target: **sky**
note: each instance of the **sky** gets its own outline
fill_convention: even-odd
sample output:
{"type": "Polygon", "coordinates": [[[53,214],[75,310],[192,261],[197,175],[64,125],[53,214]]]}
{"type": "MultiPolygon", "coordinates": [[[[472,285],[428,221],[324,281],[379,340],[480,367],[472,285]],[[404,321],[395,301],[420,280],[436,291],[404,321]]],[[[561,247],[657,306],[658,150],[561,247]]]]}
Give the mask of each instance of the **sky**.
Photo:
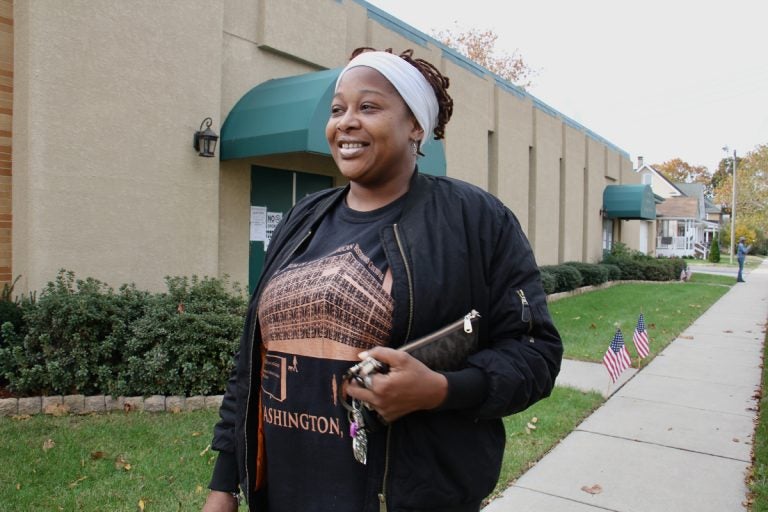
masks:
{"type": "Polygon", "coordinates": [[[648,164],[661,163],[676,158],[714,171],[725,154],[724,145],[740,157],[768,140],[768,0],[735,0],[714,2],[705,0],[645,0],[641,2],[622,0],[483,0],[461,1],[437,0],[367,0],[372,4],[428,35],[447,28],[457,32],[472,28],[493,30],[498,36],[497,49],[512,55],[516,50],[537,74],[527,92],[626,151],[636,166],[638,155],[648,164]]]}

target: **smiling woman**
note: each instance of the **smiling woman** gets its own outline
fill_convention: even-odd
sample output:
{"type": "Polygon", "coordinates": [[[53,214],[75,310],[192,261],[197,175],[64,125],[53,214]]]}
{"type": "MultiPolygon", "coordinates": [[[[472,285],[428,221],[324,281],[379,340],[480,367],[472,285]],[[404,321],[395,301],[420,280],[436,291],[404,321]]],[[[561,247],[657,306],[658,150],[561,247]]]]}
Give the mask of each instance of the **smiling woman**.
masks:
{"type": "Polygon", "coordinates": [[[550,393],[560,366],[563,345],[550,319],[536,261],[515,216],[493,195],[459,180],[420,174],[417,164],[420,148],[432,138],[442,138],[454,104],[446,90],[450,82],[434,66],[405,52],[400,55],[362,48],[340,73],[331,103],[326,135],[334,161],[349,183],[346,187],[318,192],[301,200],[281,221],[270,242],[260,280],[250,306],[234,374],[224,398],[211,447],[219,452],[205,512],[235,511],[238,486],[254,511],[331,510],[341,512],[384,510],[430,510],[476,512],[498,480],[505,441],[502,417],[521,411],[550,393]],[[474,350],[455,349],[458,366],[447,369],[398,349],[407,342],[438,332],[434,339],[448,338],[446,328],[455,324],[474,350]],[[362,358],[374,370],[358,380],[349,378],[349,371],[362,358]]]}

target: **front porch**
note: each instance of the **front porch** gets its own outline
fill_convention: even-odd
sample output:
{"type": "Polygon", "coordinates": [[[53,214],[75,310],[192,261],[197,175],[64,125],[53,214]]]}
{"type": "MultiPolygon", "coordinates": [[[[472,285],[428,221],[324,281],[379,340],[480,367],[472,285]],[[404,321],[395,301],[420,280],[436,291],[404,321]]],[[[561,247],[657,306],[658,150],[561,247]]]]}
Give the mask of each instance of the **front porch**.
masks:
{"type": "Polygon", "coordinates": [[[694,257],[700,259],[707,259],[712,241],[718,238],[719,227],[717,223],[688,218],[686,219],[660,219],[657,225],[657,232],[656,255],[666,257],[694,257]]]}

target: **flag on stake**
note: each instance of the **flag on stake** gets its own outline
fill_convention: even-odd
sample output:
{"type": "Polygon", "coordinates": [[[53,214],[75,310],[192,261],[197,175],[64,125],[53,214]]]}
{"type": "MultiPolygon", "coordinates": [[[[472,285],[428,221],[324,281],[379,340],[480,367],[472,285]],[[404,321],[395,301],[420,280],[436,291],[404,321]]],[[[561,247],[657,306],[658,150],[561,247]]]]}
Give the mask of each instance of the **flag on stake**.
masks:
{"type": "Polygon", "coordinates": [[[612,382],[616,382],[623,370],[631,366],[631,360],[625,346],[623,336],[619,328],[616,333],[612,341],[603,358],[603,362],[609,373],[612,382]]]}
{"type": "Polygon", "coordinates": [[[649,339],[645,328],[644,315],[641,313],[638,320],[637,325],[633,334],[633,341],[639,357],[644,358],[649,355],[649,339]]]}

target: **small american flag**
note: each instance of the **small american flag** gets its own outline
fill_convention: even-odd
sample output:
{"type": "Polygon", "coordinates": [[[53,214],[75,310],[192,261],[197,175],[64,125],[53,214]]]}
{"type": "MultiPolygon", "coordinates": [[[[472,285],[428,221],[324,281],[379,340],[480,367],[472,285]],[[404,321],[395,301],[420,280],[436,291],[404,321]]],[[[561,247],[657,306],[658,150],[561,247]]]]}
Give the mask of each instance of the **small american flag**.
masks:
{"type": "Polygon", "coordinates": [[[612,382],[616,382],[623,370],[631,366],[631,360],[625,346],[623,336],[619,328],[616,333],[612,341],[603,358],[603,362],[609,373],[612,382]]]}
{"type": "Polygon", "coordinates": [[[649,341],[645,326],[644,317],[642,313],[641,313],[638,320],[637,325],[633,334],[633,341],[639,357],[644,358],[649,355],[649,341]]]}

